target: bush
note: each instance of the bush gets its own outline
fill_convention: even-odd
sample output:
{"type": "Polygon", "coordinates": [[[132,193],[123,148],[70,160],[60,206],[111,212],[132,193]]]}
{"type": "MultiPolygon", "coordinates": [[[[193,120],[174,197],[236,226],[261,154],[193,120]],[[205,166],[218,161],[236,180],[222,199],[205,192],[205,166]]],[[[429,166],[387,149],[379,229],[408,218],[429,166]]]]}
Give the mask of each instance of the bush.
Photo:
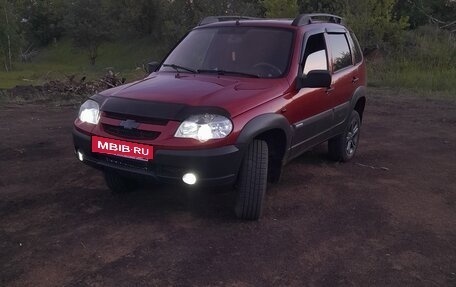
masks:
{"type": "Polygon", "coordinates": [[[435,26],[427,25],[414,30],[408,31],[405,34],[403,47],[393,52],[388,53],[385,57],[378,56],[368,58],[369,79],[371,84],[376,85],[399,87],[433,91],[456,91],[453,81],[456,77],[456,68],[454,64],[456,61],[456,40],[454,35],[435,26]]]}
{"type": "Polygon", "coordinates": [[[112,25],[112,21],[108,16],[101,0],[75,0],[68,4],[68,15],[66,22],[67,32],[71,37],[75,46],[82,48],[87,51],[89,59],[91,65],[95,65],[96,58],[98,57],[98,48],[103,42],[111,38],[110,28],[112,25]]]}
{"type": "Polygon", "coordinates": [[[456,62],[456,40],[455,35],[447,31],[439,29],[437,26],[428,25],[417,28],[418,29],[407,32],[403,49],[396,54],[396,57],[403,58],[406,60],[415,62],[423,68],[447,68],[454,65],[456,62]]]}

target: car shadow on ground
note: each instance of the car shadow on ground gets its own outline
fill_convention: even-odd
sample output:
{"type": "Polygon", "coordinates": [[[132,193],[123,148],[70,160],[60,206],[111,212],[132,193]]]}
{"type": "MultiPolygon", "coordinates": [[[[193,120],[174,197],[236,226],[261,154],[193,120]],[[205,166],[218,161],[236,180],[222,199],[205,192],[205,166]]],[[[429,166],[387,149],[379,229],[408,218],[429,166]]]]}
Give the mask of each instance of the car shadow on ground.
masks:
{"type": "Polygon", "coordinates": [[[164,220],[168,217],[180,216],[184,215],[194,218],[201,218],[225,220],[231,221],[235,219],[232,208],[235,193],[234,190],[227,188],[217,188],[187,187],[183,185],[167,185],[143,184],[140,189],[129,193],[117,194],[111,193],[107,187],[103,187],[103,183],[101,183],[101,187],[96,189],[78,189],[70,199],[62,197],[65,202],[66,208],[73,209],[75,213],[88,213],[92,216],[113,217],[117,220],[148,221],[153,221],[153,219],[164,220]]]}
{"type": "MultiPolygon", "coordinates": [[[[151,182],[143,183],[140,189],[132,192],[121,194],[111,193],[104,183],[101,172],[95,176],[95,188],[66,188],[61,197],[68,211],[72,210],[76,213],[85,213],[92,217],[97,216],[115,217],[120,220],[123,216],[124,219],[141,220],[149,221],[153,218],[164,218],[181,214],[185,214],[194,218],[200,218],[231,222],[236,220],[233,209],[236,193],[235,187],[204,187],[198,186],[190,187],[183,184],[171,185],[158,184],[151,182]],[[68,193],[73,195],[68,197],[68,193]]],[[[320,146],[315,149],[294,160],[284,167],[284,179],[279,184],[270,184],[268,195],[278,196],[280,185],[294,183],[298,184],[306,178],[294,178],[291,172],[296,166],[305,165],[309,167],[313,167],[332,162],[328,160],[324,146],[320,146]]]]}
{"type": "MultiPolygon", "coordinates": [[[[77,197],[85,198],[85,202],[81,202],[80,210],[74,212],[96,211],[102,216],[114,216],[126,219],[150,221],[153,217],[162,220],[169,216],[187,215],[196,218],[215,220],[222,222],[229,222],[238,221],[235,217],[233,209],[236,195],[235,187],[207,187],[195,186],[190,187],[183,184],[171,185],[158,184],[150,182],[142,184],[140,189],[129,193],[119,194],[112,194],[104,184],[100,174],[100,188],[95,189],[80,189],[76,191],[74,201],[68,200],[68,208],[78,208],[73,204],[78,201],[77,197]]],[[[321,145],[295,159],[284,167],[284,176],[280,183],[269,185],[267,197],[274,196],[280,196],[280,185],[297,185],[305,183],[312,175],[296,177],[292,171],[302,165],[312,168],[328,164],[336,164],[328,159],[325,146],[321,145]]]]}

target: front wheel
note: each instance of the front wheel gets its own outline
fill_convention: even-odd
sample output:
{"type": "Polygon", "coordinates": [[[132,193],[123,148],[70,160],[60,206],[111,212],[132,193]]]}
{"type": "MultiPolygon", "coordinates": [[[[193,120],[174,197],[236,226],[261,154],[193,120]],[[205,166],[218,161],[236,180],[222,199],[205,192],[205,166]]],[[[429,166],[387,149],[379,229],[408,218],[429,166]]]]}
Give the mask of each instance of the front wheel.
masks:
{"type": "Polygon", "coordinates": [[[330,158],[336,161],[346,162],[352,159],[355,155],[359,142],[360,131],[361,123],[360,117],[357,111],[353,110],[350,117],[348,124],[344,133],[333,138],[328,141],[328,149],[330,158]]]}
{"type": "Polygon", "coordinates": [[[237,185],[237,196],[235,206],[235,212],[238,218],[249,220],[258,220],[262,212],[262,207],[267,185],[268,171],[268,147],[266,142],[261,140],[254,140],[249,146],[241,167],[237,185]]]}

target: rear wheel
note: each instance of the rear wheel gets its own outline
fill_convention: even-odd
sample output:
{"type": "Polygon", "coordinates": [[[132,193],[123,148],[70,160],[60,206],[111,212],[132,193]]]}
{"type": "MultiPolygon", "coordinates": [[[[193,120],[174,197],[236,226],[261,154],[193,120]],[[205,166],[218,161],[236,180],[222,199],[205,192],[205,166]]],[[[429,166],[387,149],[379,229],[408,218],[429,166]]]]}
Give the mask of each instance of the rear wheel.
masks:
{"type": "Polygon", "coordinates": [[[235,212],[238,218],[249,220],[258,220],[262,212],[262,207],[267,185],[268,171],[268,147],[266,142],[261,140],[254,140],[249,146],[241,167],[237,185],[237,196],[235,206],[235,212]]]}
{"type": "Polygon", "coordinates": [[[328,149],[330,158],[334,160],[339,161],[346,162],[352,159],[355,155],[359,142],[360,131],[361,123],[360,117],[357,111],[353,110],[350,117],[347,127],[344,133],[333,138],[328,141],[328,149]]]}
{"type": "Polygon", "coordinates": [[[104,174],[105,180],[108,187],[113,193],[126,193],[135,191],[138,187],[138,183],[132,179],[123,176],[118,174],[118,173],[110,171],[105,171],[104,174]]]}

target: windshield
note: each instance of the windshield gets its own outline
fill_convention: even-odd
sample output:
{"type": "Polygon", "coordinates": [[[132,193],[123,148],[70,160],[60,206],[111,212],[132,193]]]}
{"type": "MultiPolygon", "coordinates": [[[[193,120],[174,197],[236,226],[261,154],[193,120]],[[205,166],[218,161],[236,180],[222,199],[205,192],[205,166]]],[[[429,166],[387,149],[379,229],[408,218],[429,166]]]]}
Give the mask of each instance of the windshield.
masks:
{"type": "Polygon", "coordinates": [[[177,71],[185,73],[211,73],[240,76],[249,76],[263,78],[275,78],[283,76],[287,69],[291,52],[293,33],[289,30],[274,28],[250,27],[237,27],[220,27],[197,29],[190,32],[187,36],[171,53],[165,61],[160,71],[177,71]]]}

